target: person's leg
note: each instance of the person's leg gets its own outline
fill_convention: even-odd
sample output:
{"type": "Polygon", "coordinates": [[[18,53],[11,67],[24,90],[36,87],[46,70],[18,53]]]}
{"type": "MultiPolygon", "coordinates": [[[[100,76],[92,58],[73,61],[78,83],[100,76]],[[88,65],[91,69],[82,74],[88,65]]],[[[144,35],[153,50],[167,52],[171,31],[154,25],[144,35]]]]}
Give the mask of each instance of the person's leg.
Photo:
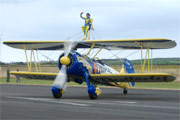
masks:
{"type": "Polygon", "coordinates": [[[91,39],[90,38],[90,30],[88,28],[87,35],[87,40],[91,39]]]}
{"type": "Polygon", "coordinates": [[[84,40],[88,39],[87,38],[87,37],[89,26],[85,26],[85,33],[84,40]]]}
{"type": "Polygon", "coordinates": [[[85,34],[85,26],[82,26],[81,28],[84,34],[85,34]]]}

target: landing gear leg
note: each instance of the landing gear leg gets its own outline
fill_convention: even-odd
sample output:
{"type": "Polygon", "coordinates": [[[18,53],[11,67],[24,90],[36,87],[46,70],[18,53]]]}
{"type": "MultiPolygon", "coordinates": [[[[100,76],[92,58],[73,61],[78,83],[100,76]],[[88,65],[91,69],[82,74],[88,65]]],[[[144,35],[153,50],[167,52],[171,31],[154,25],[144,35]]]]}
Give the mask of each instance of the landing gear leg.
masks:
{"type": "Polygon", "coordinates": [[[128,90],[125,88],[124,87],[123,94],[128,94],[128,90]]]}
{"type": "Polygon", "coordinates": [[[101,90],[97,87],[93,85],[90,85],[90,83],[88,77],[88,73],[84,73],[84,75],[88,88],[88,92],[90,100],[91,99],[97,99],[97,97],[101,94],[101,90]]]}

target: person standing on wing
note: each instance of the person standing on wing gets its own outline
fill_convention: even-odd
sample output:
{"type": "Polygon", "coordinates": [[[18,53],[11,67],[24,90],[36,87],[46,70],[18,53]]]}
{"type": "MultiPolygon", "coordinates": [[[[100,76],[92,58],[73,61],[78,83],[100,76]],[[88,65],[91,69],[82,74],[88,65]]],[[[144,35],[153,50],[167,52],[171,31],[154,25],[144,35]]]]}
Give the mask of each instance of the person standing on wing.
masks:
{"type": "Polygon", "coordinates": [[[82,40],[86,40],[89,39],[90,30],[92,30],[90,29],[94,30],[93,25],[93,20],[94,19],[90,18],[90,13],[88,13],[86,14],[86,18],[82,16],[83,12],[81,12],[80,15],[81,18],[85,20],[85,24],[86,25],[82,26],[82,30],[84,34],[84,39],[82,40]]]}

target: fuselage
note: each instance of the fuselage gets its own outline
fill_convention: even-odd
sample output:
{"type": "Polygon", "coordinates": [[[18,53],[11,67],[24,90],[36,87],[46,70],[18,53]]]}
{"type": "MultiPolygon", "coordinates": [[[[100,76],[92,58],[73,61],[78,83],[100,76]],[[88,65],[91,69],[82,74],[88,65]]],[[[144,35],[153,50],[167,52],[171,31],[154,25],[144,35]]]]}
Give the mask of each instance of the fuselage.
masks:
{"type": "MultiPolygon", "coordinates": [[[[119,74],[119,72],[108,66],[108,65],[101,61],[93,59],[92,60],[88,57],[83,56],[77,52],[72,50],[68,56],[70,60],[70,64],[68,65],[67,66],[67,74],[70,76],[74,76],[72,77],[68,77],[70,78],[69,81],[74,81],[78,83],[82,83],[84,81],[83,76],[84,72],[86,72],[90,75],[91,74],[119,74]]],[[[115,86],[122,87],[131,87],[132,85],[131,83],[117,82],[99,83],[101,82],[96,81],[92,81],[90,82],[98,83],[102,84],[115,86]]],[[[60,70],[62,66],[63,65],[59,62],[61,58],[62,57],[65,55],[63,53],[62,55],[60,55],[58,62],[58,66],[60,70]]],[[[91,79],[90,77],[89,79],[91,79]]]]}

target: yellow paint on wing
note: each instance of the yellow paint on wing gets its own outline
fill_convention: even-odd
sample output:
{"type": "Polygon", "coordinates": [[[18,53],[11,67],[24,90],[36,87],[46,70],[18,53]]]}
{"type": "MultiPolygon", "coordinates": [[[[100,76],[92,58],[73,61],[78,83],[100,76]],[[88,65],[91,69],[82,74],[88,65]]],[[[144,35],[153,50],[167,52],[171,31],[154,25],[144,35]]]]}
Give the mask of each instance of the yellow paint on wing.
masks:
{"type": "Polygon", "coordinates": [[[58,73],[54,73],[40,72],[23,72],[11,71],[10,74],[19,75],[38,75],[51,76],[57,76],[58,73]]]}

